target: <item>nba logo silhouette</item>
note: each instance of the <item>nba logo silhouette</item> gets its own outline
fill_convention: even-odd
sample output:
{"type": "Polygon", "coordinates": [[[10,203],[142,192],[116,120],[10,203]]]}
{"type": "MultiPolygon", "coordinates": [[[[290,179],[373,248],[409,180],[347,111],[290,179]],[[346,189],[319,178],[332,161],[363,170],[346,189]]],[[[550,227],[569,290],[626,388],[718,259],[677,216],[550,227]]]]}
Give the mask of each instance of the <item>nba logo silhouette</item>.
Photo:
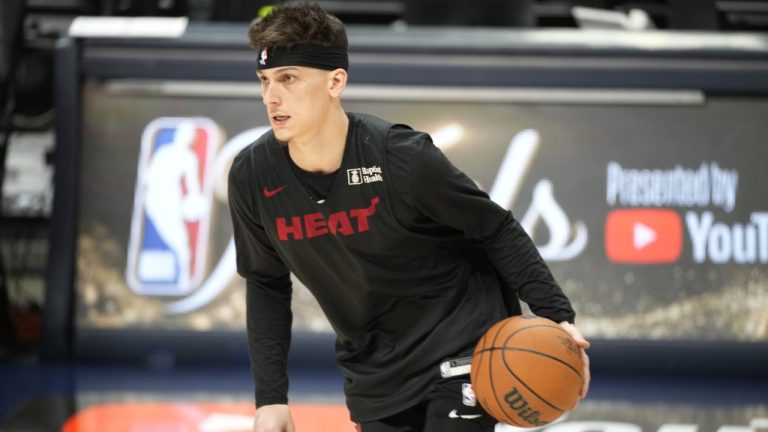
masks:
{"type": "Polygon", "coordinates": [[[208,250],[213,184],[212,173],[216,155],[222,137],[219,128],[212,120],[204,118],[158,118],[147,125],[142,136],[126,271],[126,280],[130,289],[140,295],[185,296],[201,285],[207,270],[208,250]]]}

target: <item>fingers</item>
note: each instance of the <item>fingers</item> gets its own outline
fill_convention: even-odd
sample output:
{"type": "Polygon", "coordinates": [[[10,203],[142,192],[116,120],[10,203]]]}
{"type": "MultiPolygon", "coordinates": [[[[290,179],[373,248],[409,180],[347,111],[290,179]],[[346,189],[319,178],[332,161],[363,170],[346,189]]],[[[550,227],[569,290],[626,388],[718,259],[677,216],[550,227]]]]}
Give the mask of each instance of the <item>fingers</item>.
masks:
{"type": "Polygon", "coordinates": [[[582,384],[579,391],[579,397],[574,403],[567,411],[571,411],[578,407],[580,401],[586,397],[588,393],[591,379],[590,366],[590,362],[589,357],[582,348],[581,353],[583,363],[582,376],[582,384]]]}
{"type": "Polygon", "coordinates": [[[590,366],[590,361],[589,357],[586,353],[585,350],[589,348],[590,344],[583,336],[576,326],[566,321],[560,323],[564,330],[568,332],[574,340],[579,348],[581,353],[583,364],[582,379],[582,383],[579,394],[580,398],[571,409],[573,409],[578,405],[578,401],[586,397],[588,393],[591,379],[590,366]]]}
{"type": "Polygon", "coordinates": [[[576,326],[566,321],[562,321],[564,322],[559,323],[561,327],[569,333],[579,347],[583,349],[586,349],[590,347],[590,343],[586,340],[576,326]]]}
{"type": "Polygon", "coordinates": [[[580,398],[582,399],[586,397],[589,389],[591,378],[590,365],[590,361],[589,357],[583,349],[581,352],[582,355],[583,365],[582,384],[580,392],[580,398]]]}
{"type": "Polygon", "coordinates": [[[295,428],[290,413],[288,406],[283,404],[276,404],[274,405],[268,405],[258,408],[254,417],[254,423],[252,432],[294,432],[295,428]]]}

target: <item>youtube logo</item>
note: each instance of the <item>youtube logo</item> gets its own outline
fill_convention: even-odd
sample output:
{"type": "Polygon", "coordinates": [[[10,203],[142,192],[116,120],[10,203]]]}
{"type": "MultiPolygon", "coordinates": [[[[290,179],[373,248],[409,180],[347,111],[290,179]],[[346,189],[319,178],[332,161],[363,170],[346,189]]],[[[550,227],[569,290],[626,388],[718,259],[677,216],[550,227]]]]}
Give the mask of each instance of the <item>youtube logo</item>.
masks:
{"type": "Polygon", "coordinates": [[[675,211],[666,209],[618,209],[610,212],[607,217],[605,228],[605,238],[606,254],[609,260],[618,263],[645,264],[670,263],[677,261],[682,251],[682,223],[680,217],[675,211]]]}

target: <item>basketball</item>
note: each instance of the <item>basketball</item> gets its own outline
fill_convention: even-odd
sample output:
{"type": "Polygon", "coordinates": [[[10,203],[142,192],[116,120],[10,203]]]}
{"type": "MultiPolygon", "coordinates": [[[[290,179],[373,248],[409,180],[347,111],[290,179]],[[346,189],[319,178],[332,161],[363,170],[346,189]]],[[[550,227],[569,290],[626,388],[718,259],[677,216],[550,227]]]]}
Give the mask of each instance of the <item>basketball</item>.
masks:
{"type": "Polygon", "coordinates": [[[485,410],[502,423],[526,428],[543,426],[555,420],[572,407],[578,399],[582,380],[583,363],[580,351],[574,340],[560,325],[546,318],[526,316],[515,316],[496,323],[481,338],[474,351],[471,367],[471,383],[478,401],[485,410]]]}

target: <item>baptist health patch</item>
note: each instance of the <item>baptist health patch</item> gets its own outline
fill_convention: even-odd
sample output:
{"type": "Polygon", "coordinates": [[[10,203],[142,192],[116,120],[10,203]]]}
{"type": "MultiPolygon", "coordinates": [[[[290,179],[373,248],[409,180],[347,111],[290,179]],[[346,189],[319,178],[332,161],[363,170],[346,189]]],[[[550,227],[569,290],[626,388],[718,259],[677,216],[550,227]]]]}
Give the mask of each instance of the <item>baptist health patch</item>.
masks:
{"type": "Polygon", "coordinates": [[[476,406],[477,402],[476,396],[472,388],[471,383],[462,383],[462,400],[464,405],[472,407],[476,406]]]}
{"type": "Polygon", "coordinates": [[[358,185],[366,183],[383,182],[382,171],[381,167],[377,166],[367,167],[369,168],[364,167],[351,169],[347,169],[348,185],[358,185]]]}

